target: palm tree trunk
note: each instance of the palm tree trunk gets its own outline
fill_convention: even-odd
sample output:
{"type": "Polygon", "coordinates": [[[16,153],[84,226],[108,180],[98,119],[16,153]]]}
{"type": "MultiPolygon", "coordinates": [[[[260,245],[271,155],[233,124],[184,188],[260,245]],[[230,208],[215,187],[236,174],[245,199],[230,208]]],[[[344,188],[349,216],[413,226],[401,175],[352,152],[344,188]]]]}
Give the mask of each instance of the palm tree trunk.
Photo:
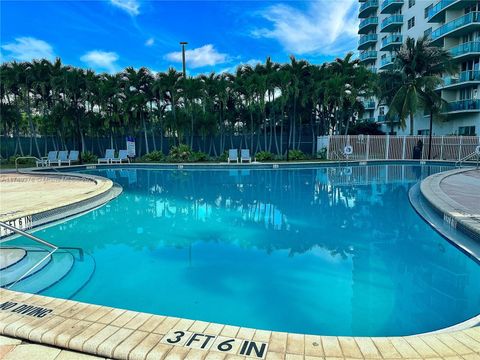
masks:
{"type": "Polygon", "coordinates": [[[432,110],[430,110],[430,114],[429,129],[429,141],[428,156],[429,161],[431,158],[432,140],[432,136],[433,120],[433,114],[432,110]]]}
{"type": "Polygon", "coordinates": [[[146,124],[144,116],[142,111],[142,120],[144,135],[145,140],[146,152],[147,154],[150,153],[149,148],[148,137],[146,124]]]}
{"type": "Polygon", "coordinates": [[[410,135],[413,136],[414,134],[414,117],[413,113],[411,113],[409,114],[410,120],[410,135]]]}

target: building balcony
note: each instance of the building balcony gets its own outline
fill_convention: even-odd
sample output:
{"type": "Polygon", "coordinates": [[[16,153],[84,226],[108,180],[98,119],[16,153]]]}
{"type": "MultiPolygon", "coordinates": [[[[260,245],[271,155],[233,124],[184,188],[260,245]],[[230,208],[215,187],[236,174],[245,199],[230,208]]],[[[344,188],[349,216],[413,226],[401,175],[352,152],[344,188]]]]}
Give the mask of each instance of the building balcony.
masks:
{"type": "Polygon", "coordinates": [[[367,100],[363,101],[363,106],[365,110],[372,110],[376,108],[376,104],[374,100],[367,100]]]}
{"type": "Polygon", "coordinates": [[[397,123],[399,122],[399,118],[398,116],[394,116],[393,119],[391,119],[387,118],[387,115],[378,115],[377,119],[377,123],[389,123],[394,122],[392,123],[397,123]]]}
{"type": "Polygon", "coordinates": [[[445,113],[452,113],[475,112],[480,112],[480,100],[476,99],[465,99],[467,100],[462,100],[458,101],[450,102],[445,105],[442,112],[445,113]]]}
{"type": "Polygon", "coordinates": [[[389,57],[382,58],[380,64],[380,69],[383,70],[389,69],[393,68],[395,60],[395,57],[391,56],[387,56],[389,57]]]}
{"type": "Polygon", "coordinates": [[[364,35],[360,37],[358,48],[358,50],[364,50],[371,46],[374,46],[376,43],[378,39],[378,35],[376,34],[367,34],[369,35],[364,35]]]}
{"type": "Polygon", "coordinates": [[[397,15],[392,15],[384,19],[381,24],[380,32],[393,32],[396,30],[400,29],[403,24],[403,15],[399,15],[395,14],[397,15]]]}
{"type": "Polygon", "coordinates": [[[382,42],[380,50],[383,51],[391,51],[398,48],[402,45],[403,41],[403,36],[399,34],[392,34],[383,39],[382,42]]]}
{"type": "Polygon", "coordinates": [[[358,17],[361,18],[366,18],[372,15],[375,15],[377,11],[378,7],[378,0],[371,0],[364,2],[360,7],[358,17]]]}
{"type": "Polygon", "coordinates": [[[441,40],[446,36],[455,37],[459,37],[469,32],[471,32],[477,29],[480,29],[480,12],[471,12],[452,21],[448,22],[432,32],[431,35],[431,40],[433,44],[437,45],[441,45],[441,40]]]}
{"type": "Polygon", "coordinates": [[[474,42],[467,42],[452,48],[449,50],[453,58],[458,59],[463,59],[471,57],[476,57],[480,56],[480,41],[476,41],[474,42]]]}
{"type": "Polygon", "coordinates": [[[361,53],[360,54],[359,59],[360,61],[365,63],[370,62],[375,62],[377,58],[377,51],[372,50],[370,51],[365,51],[361,53]]]}
{"type": "Polygon", "coordinates": [[[383,14],[390,14],[395,12],[400,9],[403,5],[404,4],[404,0],[384,0],[382,3],[380,12],[383,14]]]}
{"type": "Polygon", "coordinates": [[[359,27],[358,34],[366,34],[370,31],[375,29],[377,27],[378,23],[378,17],[370,17],[365,19],[360,22],[359,27]]]}
{"type": "Polygon", "coordinates": [[[456,10],[464,8],[475,3],[475,0],[442,0],[437,2],[429,12],[427,21],[432,23],[445,22],[445,14],[447,10],[456,10]]]}
{"type": "Polygon", "coordinates": [[[447,89],[459,87],[463,87],[472,85],[480,83],[480,71],[464,71],[454,76],[445,77],[443,86],[440,86],[440,88],[447,89]]]}

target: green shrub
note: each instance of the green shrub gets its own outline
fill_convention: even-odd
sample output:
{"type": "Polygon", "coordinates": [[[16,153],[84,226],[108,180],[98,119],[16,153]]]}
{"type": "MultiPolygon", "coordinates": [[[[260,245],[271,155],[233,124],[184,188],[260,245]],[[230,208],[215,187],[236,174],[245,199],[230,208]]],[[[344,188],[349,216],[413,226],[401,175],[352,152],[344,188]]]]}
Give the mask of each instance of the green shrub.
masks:
{"type": "Polygon", "coordinates": [[[226,150],[224,153],[219,156],[218,156],[214,159],[218,162],[227,162],[228,158],[228,153],[226,150]]]}
{"type": "MultiPolygon", "coordinates": [[[[18,162],[19,165],[35,165],[35,159],[31,158],[27,158],[29,159],[20,159],[18,162]]],[[[12,164],[14,165],[17,158],[22,157],[22,155],[17,154],[12,156],[8,159],[8,163],[12,164]]]]}
{"type": "Polygon", "coordinates": [[[173,162],[187,162],[190,158],[192,154],[192,151],[188,145],[184,144],[181,144],[177,146],[172,146],[169,153],[168,157],[168,161],[173,162]]]}
{"type": "Polygon", "coordinates": [[[303,160],[307,159],[307,156],[300,150],[290,150],[289,153],[289,160],[303,160]]]}
{"type": "Polygon", "coordinates": [[[165,155],[160,151],[153,151],[140,157],[138,159],[139,162],[164,162],[165,160],[165,155]]]}
{"type": "Polygon", "coordinates": [[[92,152],[86,151],[88,152],[83,152],[81,156],[83,163],[96,163],[98,159],[98,157],[94,154],[92,152]]]}
{"type": "Polygon", "coordinates": [[[327,158],[327,148],[322,148],[317,151],[317,158],[322,160],[326,160],[327,158]]]}
{"type": "Polygon", "coordinates": [[[274,159],[274,155],[270,152],[266,151],[261,151],[257,153],[256,153],[255,157],[256,161],[270,161],[274,159]]]}
{"type": "Polygon", "coordinates": [[[202,162],[209,161],[210,159],[210,157],[205,153],[200,151],[198,152],[192,152],[189,159],[190,162],[202,162]]]}

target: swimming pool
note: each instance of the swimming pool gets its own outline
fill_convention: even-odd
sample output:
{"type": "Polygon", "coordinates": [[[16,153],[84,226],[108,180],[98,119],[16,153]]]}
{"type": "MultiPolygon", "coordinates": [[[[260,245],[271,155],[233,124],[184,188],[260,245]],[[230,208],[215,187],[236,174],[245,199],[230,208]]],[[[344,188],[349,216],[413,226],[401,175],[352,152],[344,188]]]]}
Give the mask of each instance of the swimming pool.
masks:
{"type": "MultiPolygon", "coordinates": [[[[123,168],[84,171],[110,178],[123,186],[124,192],[105,206],[84,215],[36,232],[39,237],[69,250],[77,260],[61,281],[41,292],[46,295],[139,311],[270,330],[327,335],[376,336],[406,335],[436,330],[462,322],[480,313],[480,265],[433,231],[415,212],[408,201],[407,191],[421,178],[447,168],[439,166],[376,165],[345,167],[313,167],[302,169],[224,169],[200,168],[195,170],[123,168]]],[[[9,242],[9,246],[21,244],[25,240],[19,239],[9,242]]],[[[58,260],[69,264],[72,260],[66,255],[58,260]]],[[[17,283],[21,291],[29,291],[28,286],[17,283]]]]}

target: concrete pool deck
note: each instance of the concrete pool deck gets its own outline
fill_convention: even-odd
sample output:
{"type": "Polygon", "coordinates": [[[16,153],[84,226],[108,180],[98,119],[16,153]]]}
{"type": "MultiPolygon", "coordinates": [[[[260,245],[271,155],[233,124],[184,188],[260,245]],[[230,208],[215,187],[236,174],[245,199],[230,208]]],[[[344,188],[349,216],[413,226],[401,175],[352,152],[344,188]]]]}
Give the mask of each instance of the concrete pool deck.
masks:
{"type": "MultiPolygon", "coordinates": [[[[0,359],[45,359],[59,360],[64,359],[84,359],[80,353],[107,358],[130,360],[141,359],[165,359],[232,360],[249,359],[316,360],[379,359],[480,360],[480,326],[459,330],[447,329],[443,332],[401,337],[344,337],[308,335],[268,331],[137,312],[55,298],[0,289],[0,334],[7,337],[0,337],[0,359]],[[21,344],[18,339],[42,345],[21,344]],[[2,344],[10,347],[2,349],[2,344]]],[[[446,193],[450,193],[453,201],[461,201],[450,179],[444,183],[440,180],[438,184],[446,193]]],[[[55,207],[56,199],[52,197],[50,206],[55,207]]],[[[38,206],[38,211],[44,211],[45,206],[38,206]]],[[[473,186],[478,184],[474,177],[473,186]]],[[[457,170],[459,176],[464,170],[457,170]]],[[[85,354],[85,359],[91,359],[85,354]]]]}
{"type": "Polygon", "coordinates": [[[456,228],[462,226],[466,233],[476,239],[480,239],[480,169],[462,168],[435,174],[428,177],[421,183],[421,193],[432,206],[443,216],[446,221],[450,221],[452,227],[456,228]]]}
{"type": "Polygon", "coordinates": [[[64,176],[58,175],[54,176],[50,176],[39,174],[32,175],[13,173],[2,173],[0,176],[0,221],[4,222],[48,211],[57,208],[70,205],[93,197],[101,194],[109,190],[113,184],[111,180],[105,179],[95,179],[95,181],[85,178],[64,176]]]}

